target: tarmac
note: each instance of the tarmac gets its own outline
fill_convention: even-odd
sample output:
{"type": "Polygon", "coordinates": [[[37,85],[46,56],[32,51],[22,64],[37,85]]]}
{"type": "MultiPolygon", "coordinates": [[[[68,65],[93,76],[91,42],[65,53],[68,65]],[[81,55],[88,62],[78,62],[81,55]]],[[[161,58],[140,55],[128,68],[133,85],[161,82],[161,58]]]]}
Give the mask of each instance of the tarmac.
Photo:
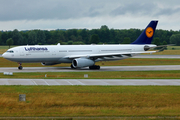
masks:
{"type": "Polygon", "coordinates": [[[150,71],[167,70],[180,70],[180,65],[153,65],[151,66],[101,66],[101,69],[99,70],[89,70],[89,68],[88,67],[80,69],[72,69],[69,67],[24,67],[23,70],[20,70],[16,67],[4,67],[0,68],[0,73],[9,72],[13,72],[17,73],[22,72],[91,72],[108,71],[150,71]]]}
{"type": "MultiPolygon", "coordinates": [[[[0,85],[132,85],[130,86],[136,85],[140,86],[145,85],[165,86],[168,85],[179,86],[180,84],[180,79],[7,79],[4,78],[0,79],[0,85]]],[[[78,69],[72,69],[69,67],[24,67],[23,70],[18,70],[17,67],[6,67],[0,68],[0,73],[6,73],[11,74],[19,72],[91,72],[110,71],[150,71],[169,70],[180,70],[180,65],[155,65],[151,66],[101,66],[101,70],[89,70],[88,68],[78,69]]],[[[168,58],[179,59],[180,55],[139,55],[134,57],[135,58],[168,58]]]]}
{"type": "Polygon", "coordinates": [[[180,79],[0,79],[0,85],[43,85],[52,86],[57,85],[55,86],[68,85],[83,85],[81,86],[89,85],[87,86],[95,85],[112,86],[122,85],[129,86],[144,86],[148,85],[157,86],[169,86],[167,85],[175,86],[179,86],[180,84],[180,79]]]}

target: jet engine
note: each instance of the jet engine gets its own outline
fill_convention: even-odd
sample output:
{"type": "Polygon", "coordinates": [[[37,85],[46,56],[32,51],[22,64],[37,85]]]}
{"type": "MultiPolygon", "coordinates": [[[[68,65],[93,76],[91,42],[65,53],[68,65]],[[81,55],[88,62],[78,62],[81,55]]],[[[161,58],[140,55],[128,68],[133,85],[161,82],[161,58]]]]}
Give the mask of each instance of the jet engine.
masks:
{"type": "Polygon", "coordinates": [[[48,62],[42,62],[41,64],[45,66],[48,65],[53,65],[60,64],[60,63],[48,62]]]}
{"type": "Polygon", "coordinates": [[[144,51],[147,51],[151,48],[149,46],[145,45],[144,47],[144,51]]]}
{"type": "Polygon", "coordinates": [[[95,63],[93,60],[85,58],[76,58],[78,59],[74,59],[72,62],[72,66],[75,68],[80,68],[84,67],[93,66],[95,63]]]}

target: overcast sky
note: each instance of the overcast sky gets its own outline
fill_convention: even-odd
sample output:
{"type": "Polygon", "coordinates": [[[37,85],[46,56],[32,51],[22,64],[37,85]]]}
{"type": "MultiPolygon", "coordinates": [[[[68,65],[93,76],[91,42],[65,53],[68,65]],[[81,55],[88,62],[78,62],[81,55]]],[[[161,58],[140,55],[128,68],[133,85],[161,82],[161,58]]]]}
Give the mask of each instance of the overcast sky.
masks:
{"type": "Polygon", "coordinates": [[[0,30],[15,30],[13,29],[24,30],[39,29],[43,30],[48,29],[46,30],[59,29],[70,29],[75,28],[79,29],[83,28],[92,29],[100,28],[102,25],[106,25],[110,28],[119,29],[126,29],[133,28],[144,29],[148,23],[152,20],[157,20],[159,21],[157,29],[171,30],[180,30],[180,0],[0,0],[0,30]]]}

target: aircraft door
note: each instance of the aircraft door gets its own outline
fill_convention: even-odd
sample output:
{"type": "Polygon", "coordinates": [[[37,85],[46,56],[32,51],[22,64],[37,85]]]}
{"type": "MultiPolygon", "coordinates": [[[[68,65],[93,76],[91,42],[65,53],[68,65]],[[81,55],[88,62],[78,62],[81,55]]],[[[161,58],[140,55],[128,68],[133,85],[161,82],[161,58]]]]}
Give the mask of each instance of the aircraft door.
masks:
{"type": "Polygon", "coordinates": [[[25,54],[23,49],[20,48],[19,50],[20,56],[24,56],[24,54],[25,54]]]}

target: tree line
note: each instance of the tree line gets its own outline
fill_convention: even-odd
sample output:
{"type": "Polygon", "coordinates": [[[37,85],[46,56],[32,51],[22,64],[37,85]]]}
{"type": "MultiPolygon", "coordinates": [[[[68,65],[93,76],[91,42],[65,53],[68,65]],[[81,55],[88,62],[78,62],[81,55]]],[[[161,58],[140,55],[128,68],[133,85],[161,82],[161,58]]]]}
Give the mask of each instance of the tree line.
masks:
{"type": "MultiPolygon", "coordinates": [[[[13,45],[51,45],[59,43],[66,45],[77,44],[124,44],[128,44],[136,40],[143,30],[137,29],[121,29],[123,30],[115,29],[110,29],[105,25],[104,25],[99,28],[101,29],[94,29],[90,30],[86,29],[73,29],[63,30],[65,29],[59,30],[61,29],[55,30],[49,30],[51,31],[45,30],[35,30],[19,31],[16,29],[12,31],[1,31],[0,34],[0,45],[6,45],[9,43],[13,43],[13,45]],[[13,40],[13,42],[6,41],[9,39],[13,40]]],[[[161,30],[156,30],[153,41],[154,44],[158,45],[162,45],[171,44],[180,45],[180,32],[171,30],[170,31],[166,30],[163,30],[159,29],[161,30]]]]}

